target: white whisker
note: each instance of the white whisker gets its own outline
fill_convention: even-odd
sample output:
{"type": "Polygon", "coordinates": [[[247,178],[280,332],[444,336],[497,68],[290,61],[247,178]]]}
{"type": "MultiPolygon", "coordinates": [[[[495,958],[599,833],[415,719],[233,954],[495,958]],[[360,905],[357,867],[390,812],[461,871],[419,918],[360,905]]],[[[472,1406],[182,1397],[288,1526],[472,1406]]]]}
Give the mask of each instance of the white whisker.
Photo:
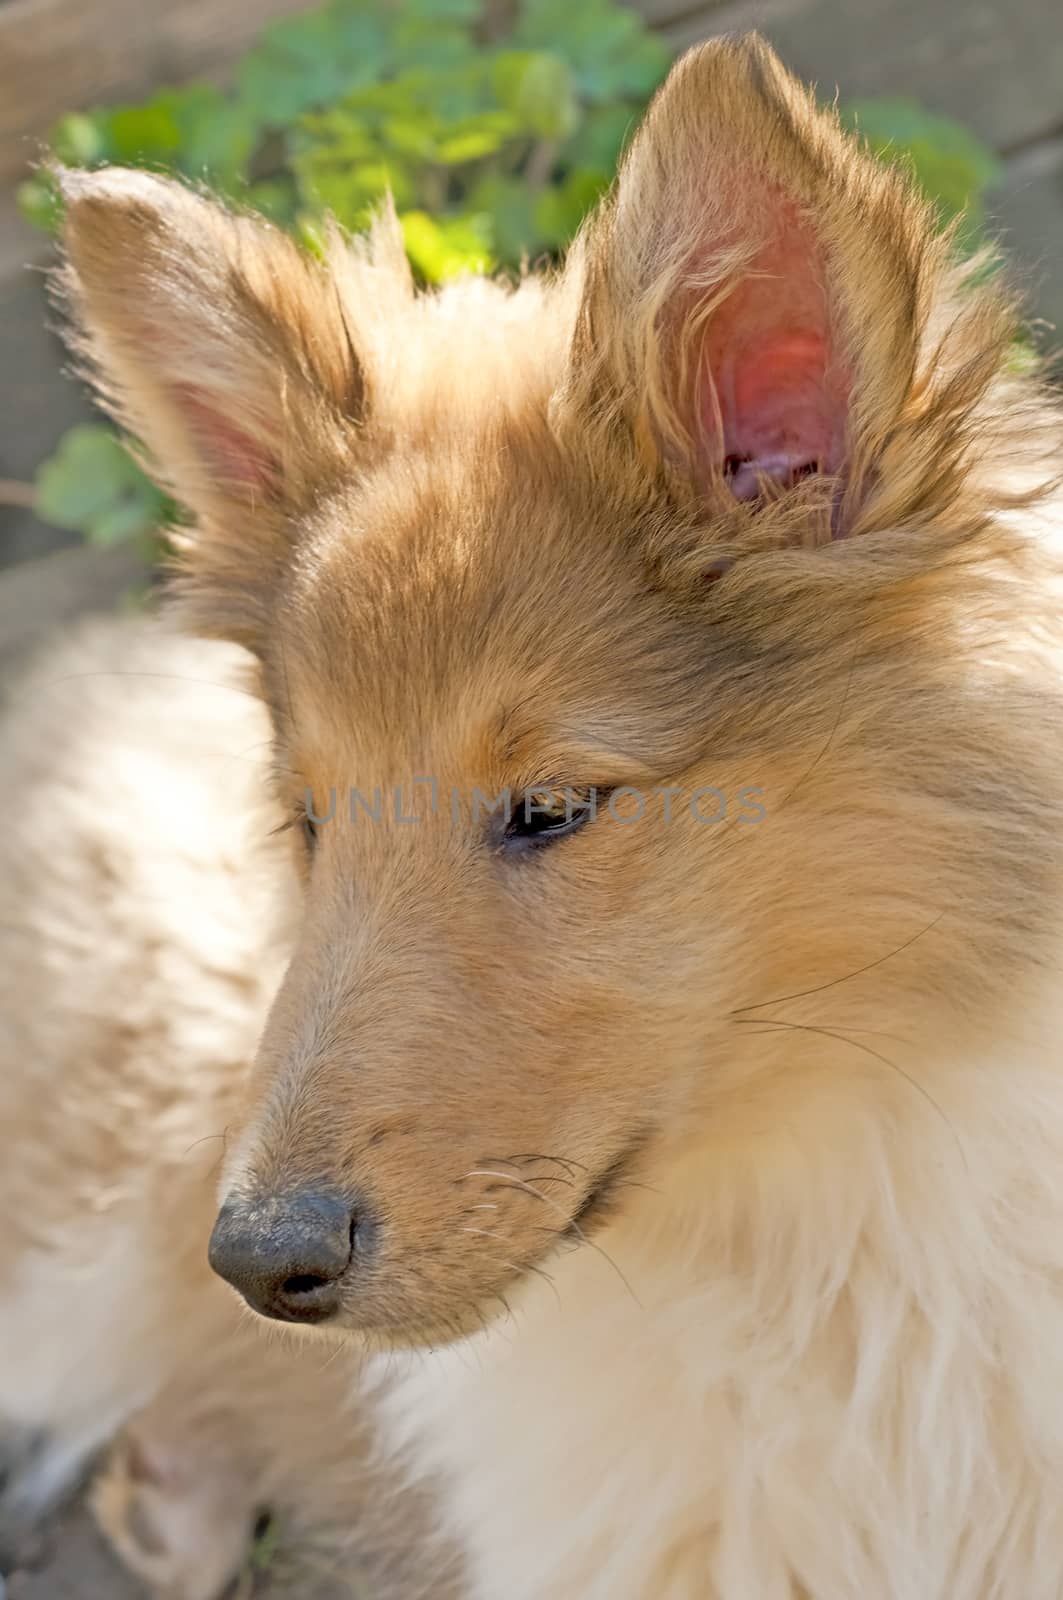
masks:
{"type": "Polygon", "coordinates": [[[645,1309],[632,1286],[618,1265],[607,1252],[584,1232],[573,1216],[565,1212],[563,1208],[524,1180],[492,1169],[471,1169],[460,1182],[472,1177],[492,1178],[522,1190],[539,1200],[564,1220],[566,1228],[571,1230],[585,1244],[601,1256],[617,1275],[640,1309],[645,1309]]]}

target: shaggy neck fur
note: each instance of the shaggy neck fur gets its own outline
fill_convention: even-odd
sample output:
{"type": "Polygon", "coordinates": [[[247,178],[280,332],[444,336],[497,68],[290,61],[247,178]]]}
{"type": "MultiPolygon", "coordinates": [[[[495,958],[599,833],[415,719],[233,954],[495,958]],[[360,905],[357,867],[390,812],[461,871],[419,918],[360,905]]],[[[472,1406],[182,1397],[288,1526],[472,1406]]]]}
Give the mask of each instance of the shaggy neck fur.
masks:
{"type": "Polygon", "coordinates": [[[1063,1157],[1063,1091],[1058,1066],[1063,1010],[1048,983],[1012,1027],[998,1028],[991,1048],[934,1062],[937,1105],[909,1086],[875,1084],[816,1095],[782,1128],[729,1129],[647,1176],[648,1191],[631,1191],[615,1224],[549,1265],[555,1283],[529,1282],[493,1333],[414,1365],[384,1403],[414,1467],[439,1473],[452,1515],[472,1554],[475,1596],[668,1596],[672,1600],[788,1600],[847,1595],[979,1600],[1058,1596],[1063,1575],[1058,1473],[1063,1454],[1063,1203],[1057,1177],[1063,1157]]]}

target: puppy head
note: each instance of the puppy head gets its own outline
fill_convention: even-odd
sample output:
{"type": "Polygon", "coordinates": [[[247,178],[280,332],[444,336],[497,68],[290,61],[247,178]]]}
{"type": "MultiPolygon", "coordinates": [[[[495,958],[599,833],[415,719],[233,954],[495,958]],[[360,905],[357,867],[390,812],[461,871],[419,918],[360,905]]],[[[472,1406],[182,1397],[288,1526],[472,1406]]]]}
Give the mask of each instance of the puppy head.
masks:
{"type": "MultiPolygon", "coordinates": [[[[1009,313],[993,287],[959,287],[925,205],[854,145],[756,39],[710,44],[679,63],[633,144],[615,188],[555,280],[414,294],[393,220],[384,215],[369,242],[310,261],[275,232],[162,180],[122,171],[69,176],[66,287],[103,392],[197,520],[183,535],[178,590],[192,626],[242,641],[257,657],[275,725],[277,778],[306,880],[302,930],[261,1046],[248,1113],[228,1161],[219,1266],[266,1313],[417,1342],[473,1328],[560,1244],[669,1204],[667,1173],[735,1161],[748,1172],[819,1105],[854,1117],[925,1088],[873,1042],[897,1034],[920,1070],[1001,1015],[1040,944],[1057,867],[1044,739],[1027,730],[1031,606],[1043,561],[1014,510],[1034,489],[1040,402],[1005,377],[1009,313]]],[[[696,1215],[708,1202],[695,1177],[676,1200],[696,1215]]]]}

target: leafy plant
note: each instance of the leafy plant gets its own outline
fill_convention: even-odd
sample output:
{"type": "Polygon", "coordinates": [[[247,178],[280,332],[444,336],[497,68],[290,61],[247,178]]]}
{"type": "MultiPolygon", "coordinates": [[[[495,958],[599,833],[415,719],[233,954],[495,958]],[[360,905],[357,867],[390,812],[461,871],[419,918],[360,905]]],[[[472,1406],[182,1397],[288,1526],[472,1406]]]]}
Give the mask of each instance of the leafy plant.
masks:
{"type": "MultiPolygon", "coordinates": [[[[490,38],[482,0],[329,0],[320,8],[277,22],[237,66],[228,89],[201,84],[163,91],[141,105],[113,107],[63,117],[52,134],[51,149],[63,163],[85,166],[118,163],[176,172],[262,211],[313,241],[314,225],[326,210],[348,229],[362,228],[371,207],[390,188],[402,217],[413,215],[414,265],[429,282],[470,269],[518,264],[522,257],[553,250],[575,229],[587,205],[609,183],[625,135],[668,67],[668,51],[635,15],[606,0],[519,0],[506,35],[490,38]]],[[[38,225],[55,227],[60,205],[46,170],[21,186],[22,209],[38,225]]]]}
{"type": "Polygon", "coordinates": [[[55,453],[37,470],[35,510],[42,519],[58,527],[81,532],[89,542],[105,547],[149,533],[175,520],[177,508],[143,473],[115,433],[104,425],[83,424],[66,431],[55,453]]]}
{"type": "MultiPolygon", "coordinates": [[[[51,151],[67,165],[134,164],[183,175],[264,213],[315,249],[326,211],[348,229],[359,230],[385,191],[394,194],[412,267],[425,283],[439,283],[464,272],[508,268],[563,248],[609,181],[626,138],[668,66],[667,50],[636,15],[607,0],[376,0],[328,0],[318,8],[274,23],[236,67],[227,89],[201,83],[162,91],[145,103],[69,114],[53,130],[51,151]],[[507,27],[490,26],[503,13],[507,27]]],[[[102,544],[156,533],[177,509],[149,483],[111,431],[102,426],[74,429],[38,472],[36,509],[43,518],[102,544]]],[[[996,172],[992,158],[964,129],[900,100],[863,102],[851,114],[876,151],[906,157],[947,221],[966,209],[971,233],[981,220],[981,194],[996,172]]],[[[61,219],[61,202],[46,169],[22,184],[20,204],[31,221],[53,231],[61,219]]]]}

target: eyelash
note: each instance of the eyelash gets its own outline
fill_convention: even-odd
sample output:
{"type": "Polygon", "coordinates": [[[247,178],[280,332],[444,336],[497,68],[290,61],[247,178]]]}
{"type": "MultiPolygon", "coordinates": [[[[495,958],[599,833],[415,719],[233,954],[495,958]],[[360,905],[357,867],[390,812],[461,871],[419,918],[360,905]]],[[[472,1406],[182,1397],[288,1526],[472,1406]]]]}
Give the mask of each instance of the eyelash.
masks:
{"type": "Polygon", "coordinates": [[[299,828],[302,832],[307,849],[312,850],[316,845],[318,839],[317,826],[301,805],[296,807],[286,819],[270,830],[270,836],[274,837],[286,833],[295,828],[299,828]]]}
{"type": "Polygon", "coordinates": [[[594,819],[603,793],[597,790],[576,790],[565,788],[559,791],[565,803],[548,812],[535,803],[535,798],[550,791],[530,789],[518,797],[511,806],[509,815],[501,836],[500,847],[513,853],[524,853],[542,849],[572,834],[594,819]]]}

